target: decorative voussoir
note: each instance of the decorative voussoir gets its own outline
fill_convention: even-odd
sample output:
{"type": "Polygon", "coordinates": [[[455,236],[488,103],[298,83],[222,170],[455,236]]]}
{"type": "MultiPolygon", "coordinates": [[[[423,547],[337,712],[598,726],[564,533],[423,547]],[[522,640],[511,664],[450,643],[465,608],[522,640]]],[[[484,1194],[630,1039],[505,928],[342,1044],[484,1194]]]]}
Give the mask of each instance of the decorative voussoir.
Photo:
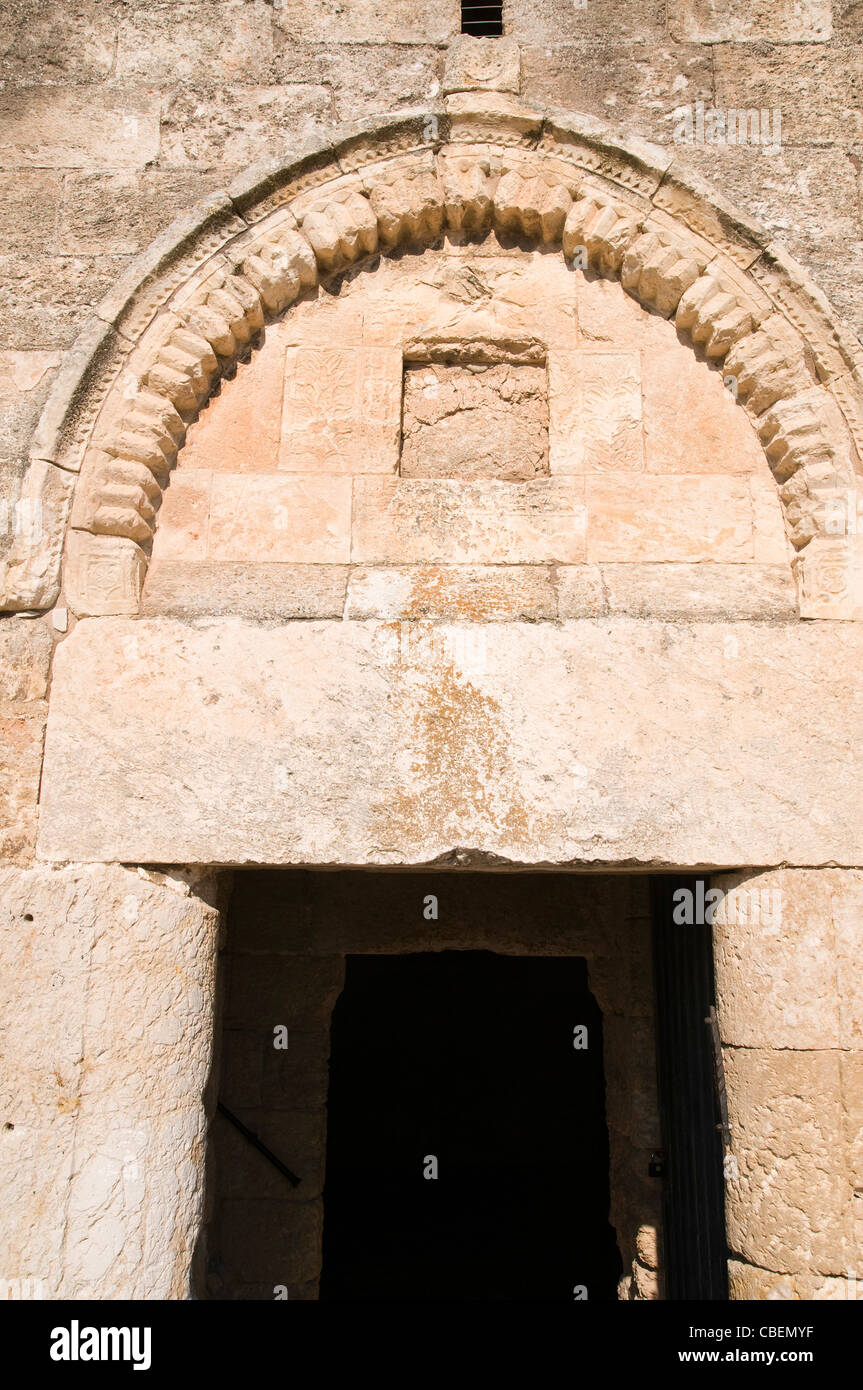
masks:
{"type": "Polygon", "coordinates": [[[757,425],[758,433],[775,477],[781,484],[804,467],[826,484],[837,485],[852,476],[846,447],[842,447],[836,426],[838,413],[821,388],[815,388],[778,402],[760,418],[757,425]]]}
{"type": "Polygon", "coordinates": [[[675,321],[678,328],[688,332],[693,342],[704,346],[707,357],[723,358],[736,341],[751,333],[758,323],[757,311],[754,305],[746,302],[735,286],[714,275],[702,275],[683,293],[677,309],[675,321]]]}
{"type": "Polygon", "coordinates": [[[500,173],[493,171],[490,160],[467,157],[450,156],[439,160],[438,167],[443,190],[445,221],[450,230],[471,235],[481,235],[489,229],[492,220],[494,192],[500,173]]]}
{"type": "Polygon", "coordinates": [[[554,174],[546,171],[529,174],[521,170],[512,169],[502,175],[495,191],[494,202],[494,222],[500,231],[535,239],[545,244],[552,244],[562,240],[565,223],[573,201],[571,189],[554,174]]]}
{"type": "Polygon", "coordinates": [[[337,200],[315,203],[302,218],[302,230],[312,248],[318,264],[326,273],[340,270],[376,250],[378,245],[378,221],[368,199],[359,191],[352,191],[337,200]]]}
{"type": "Polygon", "coordinates": [[[299,233],[286,230],[279,235],[265,240],[242,262],[243,273],[259,294],[267,313],[275,317],[296,300],[303,288],[314,286],[317,280],[317,263],[314,252],[308,240],[299,233]]]}
{"type": "Polygon", "coordinates": [[[790,540],[795,550],[802,550],[816,534],[823,533],[825,517],[823,507],[819,507],[818,498],[813,495],[805,469],[800,469],[780,491],[784,506],[786,526],[790,540]]]}
{"type": "Polygon", "coordinates": [[[153,391],[166,397],[181,415],[193,416],[209,396],[212,385],[219,373],[219,367],[215,354],[207,341],[189,330],[181,328],[173,332],[167,342],[159,349],[156,362],[147,370],[144,383],[153,391]]]}
{"type": "Polygon", "coordinates": [[[244,345],[264,326],[264,313],[260,295],[251,283],[242,276],[235,275],[226,279],[224,285],[209,292],[207,296],[207,306],[224,315],[232,334],[237,342],[244,345]]]}
{"type": "Polygon", "coordinates": [[[211,304],[203,304],[188,310],[184,316],[185,323],[194,332],[208,341],[217,357],[225,362],[232,362],[238,351],[240,344],[231,329],[229,321],[225,314],[218,312],[211,304]]]}
{"type": "Polygon", "coordinates": [[[405,171],[390,183],[373,183],[369,190],[370,202],[376,217],[380,242],[387,250],[402,244],[429,242],[437,238],[443,229],[445,193],[433,170],[421,167],[413,171],[405,171]]]}
{"type": "Polygon", "coordinates": [[[91,529],[94,534],[121,537],[133,540],[139,544],[146,545],[153,541],[154,525],[145,519],[134,505],[113,504],[107,499],[95,509],[91,529]]]}
{"type": "Polygon", "coordinates": [[[676,310],[683,294],[697,280],[706,263],[689,247],[653,230],[649,230],[638,236],[627,249],[621,264],[620,277],[623,288],[640,302],[669,318],[676,310]]]}
{"type": "Polygon", "coordinates": [[[569,261],[583,248],[589,265],[605,274],[615,273],[619,270],[627,250],[638,232],[640,224],[638,218],[631,214],[621,215],[611,202],[595,196],[589,196],[576,200],[567,216],[562,237],[564,254],[569,261]]]}
{"type": "Polygon", "coordinates": [[[131,428],[121,430],[114,438],[108,440],[105,446],[107,452],[117,457],[129,458],[143,464],[159,481],[166,481],[171,468],[176,460],[177,449],[172,440],[167,440],[151,431],[137,431],[131,428]]]}
{"type": "Polygon", "coordinates": [[[779,400],[811,385],[811,378],[807,372],[801,351],[788,342],[784,320],[772,315],[759,329],[741,337],[731,346],[725,359],[724,370],[735,379],[737,398],[743,402],[751,415],[757,417],[779,400]]]}
{"type": "Polygon", "coordinates": [[[134,397],[130,411],[124,418],[125,425],[138,431],[142,430],[153,431],[168,452],[168,441],[172,442],[175,456],[185,437],[186,424],[169,400],[163,396],[146,390],[142,390],[134,397]]]}
{"type": "Polygon", "coordinates": [[[161,503],[162,485],[148,466],[135,459],[117,456],[107,459],[99,471],[98,482],[101,498],[108,500],[109,490],[113,490],[112,495],[116,497],[118,489],[122,489],[122,495],[127,502],[138,496],[151,505],[155,512],[161,503]]]}

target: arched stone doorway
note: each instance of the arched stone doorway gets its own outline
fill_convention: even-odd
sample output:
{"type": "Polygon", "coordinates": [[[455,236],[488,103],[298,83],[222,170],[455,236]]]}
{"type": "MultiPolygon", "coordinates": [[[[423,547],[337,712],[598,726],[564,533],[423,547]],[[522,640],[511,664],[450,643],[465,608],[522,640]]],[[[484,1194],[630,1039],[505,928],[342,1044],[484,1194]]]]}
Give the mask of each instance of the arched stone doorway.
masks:
{"type": "Polygon", "coordinates": [[[464,100],[337,136],[294,163],[254,174],[173,228],[115,290],[73,351],[35,437],[28,489],[46,524],[46,543],[14,552],[5,572],[7,610],[54,610],[56,629],[74,625],[55,656],[40,812],[39,869],[6,872],[15,921],[83,922],[57,945],[79,961],[67,978],[91,982],[80,1023],[105,1072],[70,1041],[71,1093],[63,1122],[37,1109],[30,1137],[72,1177],[70,1209],[38,1220],[46,1242],[66,1242],[62,1290],[182,1296],[200,1223],[204,1117],[199,1094],[210,1062],[215,889],[200,886],[231,865],[416,867],[460,851],[508,866],[737,872],[735,892],[766,866],[784,894],[781,931],[733,918],[719,940],[720,1030],[729,1055],[732,1144],[739,1162],[727,1188],[734,1292],[812,1297],[841,1288],[857,1246],[860,1015],[854,961],[861,852],[853,756],[860,710],[856,488],[861,413],[858,360],[818,293],[770,240],[649,147],[622,147],[579,118],[529,111],[497,98],[464,100]],[[127,972],[152,981],[134,1046],[115,1017],[127,972]],[[170,1082],[144,1084],[159,1048],[170,1082]],[[107,1136],[133,1129],[132,1159],[107,1136]]]}

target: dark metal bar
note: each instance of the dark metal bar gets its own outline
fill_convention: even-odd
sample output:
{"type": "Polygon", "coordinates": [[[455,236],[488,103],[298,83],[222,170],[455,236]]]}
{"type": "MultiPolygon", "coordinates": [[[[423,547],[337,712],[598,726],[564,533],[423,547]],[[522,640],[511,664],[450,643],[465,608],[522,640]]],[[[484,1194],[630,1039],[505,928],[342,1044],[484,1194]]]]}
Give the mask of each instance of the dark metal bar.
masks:
{"type": "Polygon", "coordinates": [[[726,1300],[728,1296],[724,1203],[723,1150],[717,1116],[716,1054],[704,1022],[715,1004],[711,931],[708,923],[685,925],[674,922],[673,893],[683,887],[697,900],[698,880],[657,875],[653,881],[654,974],[657,1010],[657,1071],[664,1149],[667,1161],[663,1195],[667,1298],[671,1300],[726,1300]]]}
{"type": "Polygon", "coordinates": [[[241,1122],[222,1102],[218,1102],[217,1109],[243,1136],[246,1140],[273,1164],[296,1188],[302,1180],[280,1160],[259,1138],[256,1134],[241,1122]]]}
{"type": "Polygon", "coordinates": [[[715,1006],[711,1004],[705,1022],[710,1030],[713,1055],[715,1092],[720,1118],[717,1128],[721,1130],[725,1150],[730,1149],[731,1141],[724,1068],[718,1018],[715,1006]]]}
{"type": "Polygon", "coordinates": [[[463,2],[461,8],[461,22],[462,32],[476,36],[502,36],[503,30],[502,3],[494,4],[475,4],[467,3],[463,2]]]}

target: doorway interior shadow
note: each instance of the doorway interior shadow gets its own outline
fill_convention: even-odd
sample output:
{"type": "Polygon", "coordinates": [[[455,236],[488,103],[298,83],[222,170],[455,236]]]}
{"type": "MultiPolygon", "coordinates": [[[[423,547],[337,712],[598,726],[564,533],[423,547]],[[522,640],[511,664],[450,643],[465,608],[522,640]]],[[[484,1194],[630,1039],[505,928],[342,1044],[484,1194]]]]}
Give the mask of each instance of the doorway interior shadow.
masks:
{"type": "Polygon", "coordinates": [[[330,1071],[321,1300],[614,1300],[622,1266],[609,1209],[609,1151],[605,1112],[601,1011],[588,989],[586,962],[581,958],[518,957],[478,951],[348,956],[345,988],[333,1013],[330,1071]]]}

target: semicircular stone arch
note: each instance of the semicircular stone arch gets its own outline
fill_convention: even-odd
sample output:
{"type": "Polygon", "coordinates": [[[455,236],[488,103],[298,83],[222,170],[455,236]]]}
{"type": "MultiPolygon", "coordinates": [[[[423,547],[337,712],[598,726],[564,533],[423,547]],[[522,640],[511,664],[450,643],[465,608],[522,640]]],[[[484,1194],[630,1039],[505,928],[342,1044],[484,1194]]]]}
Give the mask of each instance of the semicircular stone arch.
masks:
{"type": "Polygon", "coordinates": [[[333,278],[378,256],[435,246],[443,238],[478,242],[490,232],[562,256],[570,271],[616,279],[625,293],[651,312],[674,323],[677,333],[717,366],[754,426],[779,490],[804,617],[858,618],[863,613],[857,557],[857,483],[863,452],[863,377],[859,344],[836,324],[825,299],[768,235],[676,168],[666,151],[612,140],[593,120],[453,98],[438,110],[407,113],[335,137],[272,171],[257,170],[177,223],[126,274],[72,348],[36,432],[24,493],[45,519],[41,543],[13,551],[6,566],[4,608],[14,610],[50,607],[58,598],[63,555],[65,597],[78,615],[137,613],[162,495],[189,427],[223,379],[242,369],[271,323],[333,278]]]}

